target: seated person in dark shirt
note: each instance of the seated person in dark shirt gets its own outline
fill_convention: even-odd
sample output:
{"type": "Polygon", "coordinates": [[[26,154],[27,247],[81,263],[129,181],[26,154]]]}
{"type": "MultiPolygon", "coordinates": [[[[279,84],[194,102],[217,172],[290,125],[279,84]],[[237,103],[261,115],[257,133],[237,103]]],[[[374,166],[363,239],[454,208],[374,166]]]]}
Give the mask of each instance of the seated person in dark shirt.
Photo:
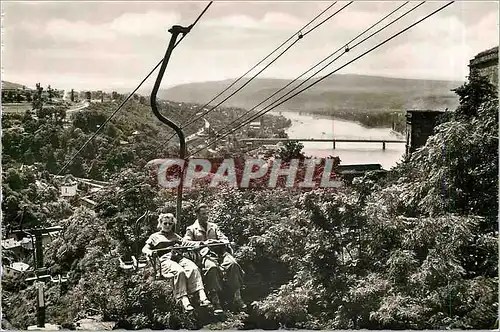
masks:
{"type": "MultiPolygon", "coordinates": [[[[224,288],[230,292],[235,306],[240,309],[245,309],[246,305],[242,299],[240,290],[243,285],[243,279],[244,273],[241,267],[230,253],[222,247],[223,250],[218,250],[213,247],[213,249],[206,248],[201,251],[202,257],[200,265],[204,273],[206,288],[208,292],[216,314],[222,311],[218,294],[224,288]]],[[[187,228],[184,239],[191,242],[196,241],[201,244],[213,244],[218,243],[225,244],[229,244],[229,240],[222,232],[216,224],[208,221],[208,208],[206,204],[200,204],[196,210],[198,219],[193,224],[187,228]]]]}

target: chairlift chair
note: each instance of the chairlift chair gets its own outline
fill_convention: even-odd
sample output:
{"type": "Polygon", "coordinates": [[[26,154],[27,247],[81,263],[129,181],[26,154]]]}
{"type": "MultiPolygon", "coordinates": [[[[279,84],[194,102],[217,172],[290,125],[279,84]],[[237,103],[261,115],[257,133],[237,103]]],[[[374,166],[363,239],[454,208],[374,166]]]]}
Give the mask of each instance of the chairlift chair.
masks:
{"type": "Polygon", "coordinates": [[[124,270],[135,270],[135,265],[133,261],[129,261],[125,262],[119,257],[120,268],[124,270]]]}
{"type": "MultiPolygon", "coordinates": [[[[120,268],[127,271],[132,270],[136,271],[143,268],[147,266],[148,264],[147,260],[140,257],[138,260],[133,254],[131,257],[131,261],[124,261],[120,256],[119,259],[119,264],[120,268]]],[[[138,237],[137,231],[138,225],[141,220],[149,215],[149,211],[147,211],[137,219],[134,225],[134,229],[136,234],[136,237],[138,237]]]]}

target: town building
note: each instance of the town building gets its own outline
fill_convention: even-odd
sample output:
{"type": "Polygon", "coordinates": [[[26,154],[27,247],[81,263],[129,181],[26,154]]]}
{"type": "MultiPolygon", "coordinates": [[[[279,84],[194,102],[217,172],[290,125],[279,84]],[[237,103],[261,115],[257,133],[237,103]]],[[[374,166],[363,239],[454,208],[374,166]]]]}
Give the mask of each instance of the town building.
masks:
{"type": "Polygon", "coordinates": [[[406,114],[407,124],[406,156],[408,157],[420,147],[424,146],[429,136],[433,135],[434,131],[439,115],[443,114],[445,111],[433,110],[407,110],[407,116],[406,114]]]}
{"type": "Polygon", "coordinates": [[[77,194],[77,190],[78,182],[71,176],[67,176],[64,180],[62,185],[61,186],[61,196],[64,197],[72,197],[76,195],[77,194]]]}

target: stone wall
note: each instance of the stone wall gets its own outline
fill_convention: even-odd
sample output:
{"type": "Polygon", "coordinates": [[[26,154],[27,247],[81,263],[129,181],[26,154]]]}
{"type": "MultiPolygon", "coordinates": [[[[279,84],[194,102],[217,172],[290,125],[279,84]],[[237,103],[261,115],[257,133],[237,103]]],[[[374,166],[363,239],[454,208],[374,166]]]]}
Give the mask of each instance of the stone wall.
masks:
{"type": "Polygon", "coordinates": [[[482,52],[478,54],[472,59],[471,59],[469,64],[470,72],[474,71],[478,71],[480,75],[488,77],[491,83],[498,87],[498,46],[491,49],[482,52]]]}

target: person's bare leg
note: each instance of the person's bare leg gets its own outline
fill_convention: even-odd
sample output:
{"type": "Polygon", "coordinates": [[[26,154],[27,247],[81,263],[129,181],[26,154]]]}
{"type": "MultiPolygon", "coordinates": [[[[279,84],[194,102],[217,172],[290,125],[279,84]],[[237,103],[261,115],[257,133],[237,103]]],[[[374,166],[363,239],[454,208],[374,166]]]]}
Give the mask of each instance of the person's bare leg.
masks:
{"type": "Polygon", "coordinates": [[[199,302],[201,307],[204,307],[210,305],[211,303],[208,299],[204,290],[205,289],[200,289],[198,292],[199,302]]]}

